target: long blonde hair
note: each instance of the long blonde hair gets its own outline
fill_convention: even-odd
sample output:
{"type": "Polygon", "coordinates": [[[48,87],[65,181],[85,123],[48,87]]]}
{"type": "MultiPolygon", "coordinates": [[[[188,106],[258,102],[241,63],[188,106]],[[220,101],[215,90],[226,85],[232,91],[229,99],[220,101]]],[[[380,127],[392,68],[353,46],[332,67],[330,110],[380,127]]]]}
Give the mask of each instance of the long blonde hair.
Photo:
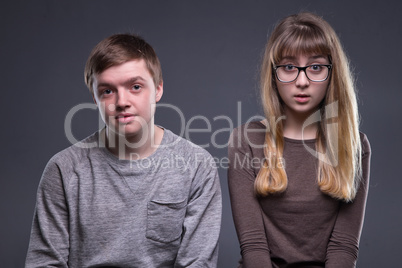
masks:
{"type": "Polygon", "coordinates": [[[327,152],[321,156],[318,166],[318,184],[322,192],[334,198],[348,202],[355,198],[361,174],[361,145],[358,127],[359,123],[358,110],[353,77],[351,73],[348,59],[334,30],[327,22],[317,15],[310,13],[301,13],[284,18],[274,29],[266,46],[261,69],[261,98],[267,123],[267,130],[265,136],[264,152],[265,160],[257,176],[255,183],[255,192],[260,196],[286,191],[288,181],[285,169],[277,167],[283,156],[284,142],[282,121],[278,120],[284,113],[282,103],[278,94],[273,68],[284,56],[315,53],[327,56],[332,64],[331,74],[327,92],[320,109],[322,119],[318,125],[316,148],[317,152],[327,152]],[[326,107],[337,103],[337,124],[329,124],[329,118],[326,118],[326,107]]]}

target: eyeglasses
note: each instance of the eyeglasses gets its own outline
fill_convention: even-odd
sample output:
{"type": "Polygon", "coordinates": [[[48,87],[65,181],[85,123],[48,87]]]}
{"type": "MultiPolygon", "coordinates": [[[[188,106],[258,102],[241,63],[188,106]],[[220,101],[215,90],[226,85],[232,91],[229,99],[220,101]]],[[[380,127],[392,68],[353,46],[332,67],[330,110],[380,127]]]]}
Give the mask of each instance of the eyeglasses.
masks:
{"type": "Polygon", "coordinates": [[[278,65],[274,67],[275,72],[277,79],[281,82],[285,83],[289,83],[294,81],[298,78],[300,71],[304,71],[304,72],[309,80],[315,82],[322,82],[328,79],[332,65],[330,64],[315,64],[313,65],[309,65],[304,67],[300,67],[292,65],[278,65]]]}

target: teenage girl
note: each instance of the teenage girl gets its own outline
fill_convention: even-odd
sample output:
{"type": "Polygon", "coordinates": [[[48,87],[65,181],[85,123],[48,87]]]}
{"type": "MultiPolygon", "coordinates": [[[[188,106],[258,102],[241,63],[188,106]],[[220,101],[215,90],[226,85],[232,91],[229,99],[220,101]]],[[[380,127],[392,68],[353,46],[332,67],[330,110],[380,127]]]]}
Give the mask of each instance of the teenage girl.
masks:
{"type": "Polygon", "coordinates": [[[276,267],[329,267],[342,268],[355,267],[358,253],[358,248],[364,217],[368,190],[370,163],[370,147],[367,137],[359,131],[359,122],[354,83],[347,57],[333,28],[319,16],[309,13],[302,13],[284,18],[275,28],[267,43],[261,69],[261,97],[266,119],[260,122],[251,122],[234,130],[229,145],[230,166],[228,172],[228,178],[233,217],[241,249],[242,260],[239,267],[263,268],[276,267]]]}

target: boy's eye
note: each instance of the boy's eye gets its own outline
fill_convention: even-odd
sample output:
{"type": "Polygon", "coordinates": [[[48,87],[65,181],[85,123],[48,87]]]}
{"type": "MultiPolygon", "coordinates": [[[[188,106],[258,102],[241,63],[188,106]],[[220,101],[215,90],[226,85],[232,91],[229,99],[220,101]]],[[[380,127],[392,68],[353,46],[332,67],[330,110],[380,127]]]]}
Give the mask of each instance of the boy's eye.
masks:
{"type": "Polygon", "coordinates": [[[103,94],[107,95],[112,93],[112,90],[111,89],[107,89],[103,91],[103,94]]]}
{"type": "Polygon", "coordinates": [[[137,91],[141,89],[141,86],[139,85],[135,85],[131,88],[135,91],[137,91]]]}

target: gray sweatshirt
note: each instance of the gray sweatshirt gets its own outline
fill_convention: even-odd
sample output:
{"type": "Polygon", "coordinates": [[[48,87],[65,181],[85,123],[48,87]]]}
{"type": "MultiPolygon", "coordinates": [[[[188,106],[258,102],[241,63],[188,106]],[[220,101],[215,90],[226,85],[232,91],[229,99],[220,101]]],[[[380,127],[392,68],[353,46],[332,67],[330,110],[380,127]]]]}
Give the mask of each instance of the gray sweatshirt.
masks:
{"type": "Polygon", "coordinates": [[[29,247],[25,267],[193,267],[217,267],[218,241],[221,219],[221,194],[218,173],[213,159],[208,152],[165,129],[161,145],[151,156],[137,161],[119,160],[104,147],[98,132],[79,143],[68,148],[55,155],[46,166],[39,185],[29,247]]]}

